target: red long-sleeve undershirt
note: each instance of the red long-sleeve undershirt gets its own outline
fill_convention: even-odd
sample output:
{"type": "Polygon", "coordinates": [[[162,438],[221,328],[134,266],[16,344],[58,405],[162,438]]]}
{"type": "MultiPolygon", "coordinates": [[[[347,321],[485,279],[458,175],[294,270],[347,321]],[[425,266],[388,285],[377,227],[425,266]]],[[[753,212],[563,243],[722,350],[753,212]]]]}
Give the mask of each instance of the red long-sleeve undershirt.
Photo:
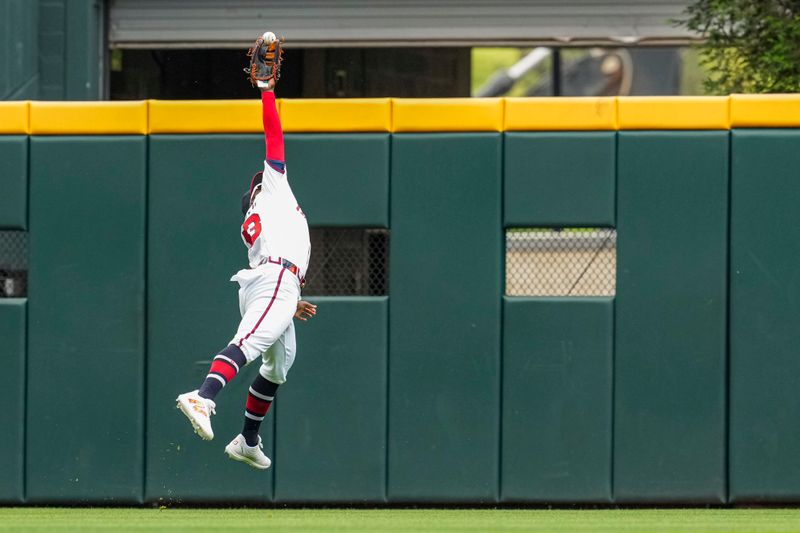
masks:
{"type": "Polygon", "coordinates": [[[266,157],[267,161],[276,161],[283,162],[285,161],[283,132],[277,110],[274,92],[270,91],[265,91],[261,93],[262,99],[263,124],[265,133],[266,151],[266,157]]]}

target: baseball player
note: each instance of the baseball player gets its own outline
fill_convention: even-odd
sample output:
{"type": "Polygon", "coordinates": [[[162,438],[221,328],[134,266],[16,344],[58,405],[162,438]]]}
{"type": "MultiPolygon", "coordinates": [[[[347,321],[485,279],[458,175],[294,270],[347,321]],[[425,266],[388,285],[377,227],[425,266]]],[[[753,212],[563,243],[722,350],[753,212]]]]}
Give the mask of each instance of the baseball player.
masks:
{"type": "Polygon", "coordinates": [[[215,413],[215,398],[224,386],[231,381],[244,366],[258,358],[262,360],[259,372],[249,389],[245,409],[243,430],[225,448],[225,453],[232,459],[244,462],[257,469],[267,469],[272,462],[264,453],[259,428],[269,409],[279,386],[284,383],[295,358],[296,346],[293,319],[307,320],[316,314],[316,306],[300,299],[301,290],[310,255],[309,231],[305,216],[297,202],[288,181],[284,155],[284,140],[273,91],[279,77],[281,60],[281,43],[272,32],[265,32],[248,53],[251,58],[249,80],[261,90],[263,121],[266,141],[266,157],[263,171],[256,174],[242,200],[243,223],[241,230],[242,239],[247,247],[250,268],[239,271],[231,280],[239,283],[239,305],[242,318],[235,336],[226,347],[215,356],[207,376],[199,389],[178,396],[177,405],[191,423],[196,433],[206,441],[213,438],[210,416],[215,413]]]}

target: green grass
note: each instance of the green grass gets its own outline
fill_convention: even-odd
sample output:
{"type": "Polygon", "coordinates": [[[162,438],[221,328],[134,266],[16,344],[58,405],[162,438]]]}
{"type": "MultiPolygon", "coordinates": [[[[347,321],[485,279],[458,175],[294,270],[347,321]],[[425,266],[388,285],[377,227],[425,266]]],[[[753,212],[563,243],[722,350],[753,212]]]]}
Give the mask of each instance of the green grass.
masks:
{"type": "Polygon", "coordinates": [[[649,510],[358,510],[280,509],[276,510],[202,509],[120,509],[108,508],[92,509],[70,508],[0,508],[0,531],[112,531],[116,533],[131,531],[205,532],[238,531],[279,533],[288,532],[356,531],[423,532],[576,532],[607,533],[736,532],[758,533],[775,532],[800,532],[800,509],[671,509],[649,510]]]}

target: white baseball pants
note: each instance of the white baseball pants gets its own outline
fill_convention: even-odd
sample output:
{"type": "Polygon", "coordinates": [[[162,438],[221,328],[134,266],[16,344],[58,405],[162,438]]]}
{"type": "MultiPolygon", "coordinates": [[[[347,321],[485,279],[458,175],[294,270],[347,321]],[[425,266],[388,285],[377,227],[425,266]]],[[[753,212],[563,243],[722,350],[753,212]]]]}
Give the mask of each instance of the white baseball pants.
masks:
{"type": "Polygon", "coordinates": [[[261,356],[262,364],[259,371],[262,377],[276,384],[284,384],[288,372],[294,362],[296,351],[296,343],[293,318],[300,295],[300,282],[296,275],[279,265],[267,263],[254,269],[243,269],[230,279],[239,283],[239,305],[242,318],[236,334],[230,342],[241,349],[249,363],[261,356]]]}

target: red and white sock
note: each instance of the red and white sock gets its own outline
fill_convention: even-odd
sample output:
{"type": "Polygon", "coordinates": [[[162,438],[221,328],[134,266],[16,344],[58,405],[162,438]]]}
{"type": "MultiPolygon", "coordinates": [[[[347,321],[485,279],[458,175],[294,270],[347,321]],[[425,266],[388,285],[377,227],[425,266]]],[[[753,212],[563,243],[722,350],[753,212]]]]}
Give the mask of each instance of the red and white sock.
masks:
{"type": "Polygon", "coordinates": [[[277,389],[279,385],[271,382],[258,374],[249,389],[246,405],[244,423],[242,433],[248,446],[255,446],[258,442],[258,433],[261,423],[267,415],[275,396],[277,389]]]}
{"type": "Polygon", "coordinates": [[[246,357],[239,347],[233,345],[229,345],[217,355],[213,360],[207,376],[198,393],[203,398],[214,400],[215,397],[226,384],[230,382],[247,363],[246,357]]]}

